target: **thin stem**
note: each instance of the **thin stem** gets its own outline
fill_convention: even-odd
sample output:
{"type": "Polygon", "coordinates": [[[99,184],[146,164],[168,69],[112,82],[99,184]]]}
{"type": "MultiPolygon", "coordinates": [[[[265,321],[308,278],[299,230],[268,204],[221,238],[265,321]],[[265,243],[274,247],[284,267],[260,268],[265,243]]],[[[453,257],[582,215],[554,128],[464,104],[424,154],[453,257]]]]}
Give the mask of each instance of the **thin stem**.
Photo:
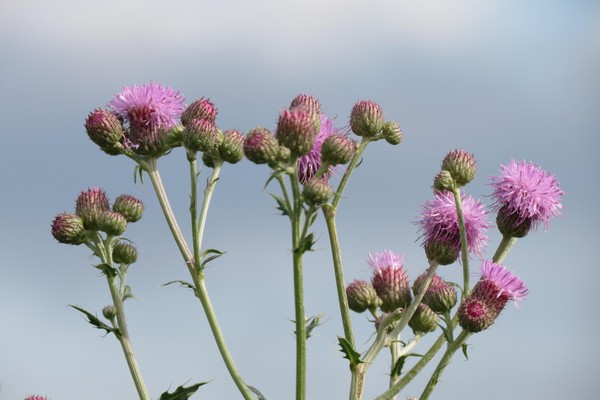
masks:
{"type": "Polygon", "coordinates": [[[502,263],[505,258],[516,242],[518,238],[507,236],[503,236],[502,240],[497,249],[492,259],[493,263],[502,263]]]}
{"type": "Polygon", "coordinates": [[[363,137],[361,142],[358,146],[355,153],[348,166],[340,182],[332,200],[331,205],[336,210],[341,198],[342,194],[349,179],[351,174],[358,164],[368,144],[372,140],[369,138],[363,137]]]}
{"type": "Polygon", "coordinates": [[[395,370],[396,364],[400,356],[401,347],[401,343],[399,341],[399,337],[398,337],[390,343],[391,364],[390,369],[390,376],[389,387],[393,386],[393,384],[397,381],[399,376],[395,370]]]}
{"type": "Polygon", "coordinates": [[[193,237],[193,258],[195,266],[199,266],[201,262],[200,257],[200,253],[201,249],[199,241],[197,237],[198,235],[198,215],[197,208],[198,186],[197,188],[198,177],[196,157],[196,154],[188,152],[187,155],[189,163],[191,195],[190,200],[190,208],[189,208],[191,219],[191,226],[193,237]]]}
{"type": "Polygon", "coordinates": [[[468,295],[470,290],[469,285],[469,268],[468,249],[468,245],[465,226],[463,213],[462,208],[462,202],[460,190],[459,188],[454,188],[453,193],[455,201],[456,208],[459,227],[461,247],[461,258],[463,269],[463,285],[462,298],[464,299],[468,295]]]}
{"type": "Polygon", "coordinates": [[[197,237],[198,247],[201,248],[202,244],[206,221],[207,216],[212,196],[214,192],[215,186],[219,178],[220,173],[223,162],[217,159],[218,160],[214,160],[214,166],[213,171],[207,183],[206,187],[204,191],[204,197],[202,206],[199,217],[199,221],[197,233],[197,237]]]}
{"type": "Polygon", "coordinates": [[[345,338],[355,349],[355,344],[347,297],[345,287],[345,283],[341,253],[337,231],[335,216],[336,211],[331,205],[327,204],[322,207],[328,231],[331,248],[338,301],[344,332],[345,338]]]}
{"type": "Polygon", "coordinates": [[[452,358],[458,349],[462,347],[462,346],[471,334],[463,329],[458,336],[455,341],[448,345],[448,347],[446,351],[440,360],[436,368],[424,390],[420,397],[420,400],[427,400],[433,391],[438,382],[441,375],[449,364],[452,358]]]}

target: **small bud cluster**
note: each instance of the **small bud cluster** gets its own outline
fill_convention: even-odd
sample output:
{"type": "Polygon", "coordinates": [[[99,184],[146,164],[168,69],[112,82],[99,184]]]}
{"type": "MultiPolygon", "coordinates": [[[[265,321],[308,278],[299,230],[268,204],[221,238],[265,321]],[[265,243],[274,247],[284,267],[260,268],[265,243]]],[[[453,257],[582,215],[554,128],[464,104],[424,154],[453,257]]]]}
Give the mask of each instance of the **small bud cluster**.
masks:
{"type": "MultiPolygon", "coordinates": [[[[108,197],[102,189],[96,187],[81,192],[77,198],[74,213],[60,213],[54,219],[51,226],[51,233],[56,240],[61,243],[77,245],[93,241],[93,232],[103,232],[110,236],[120,237],[125,231],[128,223],[136,222],[141,219],[144,208],[142,201],[130,195],[125,194],[116,198],[111,209],[108,197]]],[[[134,246],[126,242],[119,242],[113,246],[113,261],[129,265],[137,260],[137,251],[134,246]]]]}

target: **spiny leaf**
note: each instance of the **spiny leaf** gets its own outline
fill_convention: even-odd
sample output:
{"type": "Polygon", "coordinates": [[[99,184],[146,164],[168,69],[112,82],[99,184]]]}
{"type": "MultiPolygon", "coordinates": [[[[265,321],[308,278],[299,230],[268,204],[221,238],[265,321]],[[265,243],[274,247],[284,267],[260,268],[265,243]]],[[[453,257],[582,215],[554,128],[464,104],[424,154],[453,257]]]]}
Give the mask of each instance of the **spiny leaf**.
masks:
{"type": "Polygon", "coordinates": [[[446,341],[450,343],[452,341],[451,332],[450,330],[440,325],[438,325],[441,329],[445,337],[446,341]]]}
{"type": "Polygon", "coordinates": [[[463,343],[461,347],[462,347],[462,351],[466,359],[467,360],[468,360],[468,356],[467,351],[468,345],[465,343],[463,343]]]}
{"type": "Polygon", "coordinates": [[[89,323],[98,329],[105,330],[107,334],[112,332],[116,335],[120,335],[119,330],[112,327],[104,323],[97,317],[93,314],[89,312],[84,309],[74,305],[68,305],[75,309],[84,314],[87,318],[89,323]]]}
{"type": "Polygon", "coordinates": [[[102,264],[95,265],[94,267],[100,270],[103,274],[107,276],[114,277],[117,275],[117,270],[109,265],[107,264],[102,263],[102,264]]]}
{"type": "Polygon", "coordinates": [[[400,376],[402,372],[402,369],[407,358],[406,354],[403,356],[399,357],[391,371],[391,375],[394,376],[400,376]]]}
{"type": "Polygon", "coordinates": [[[269,193],[276,201],[278,205],[276,208],[281,212],[281,215],[288,216],[291,214],[287,204],[284,199],[272,193],[269,193]]]}
{"type": "Polygon", "coordinates": [[[324,314],[322,313],[321,313],[309,318],[307,318],[306,323],[306,337],[307,339],[311,337],[311,333],[313,329],[322,324],[321,320],[324,314]]]}
{"type": "Polygon", "coordinates": [[[129,285],[126,285],[124,291],[123,295],[123,299],[122,300],[124,301],[131,298],[135,298],[135,296],[133,294],[129,285]]]}
{"type": "Polygon", "coordinates": [[[316,242],[314,238],[314,233],[310,233],[302,240],[298,247],[296,247],[293,251],[294,253],[298,253],[302,254],[306,252],[307,251],[311,251],[313,250],[313,246],[316,242]]]}
{"type": "Polygon", "coordinates": [[[247,385],[248,389],[253,392],[253,393],[257,395],[257,400],[266,400],[266,397],[256,388],[250,385],[247,385]]]}
{"type": "Polygon", "coordinates": [[[285,174],[285,171],[283,170],[278,170],[274,172],[273,172],[267,180],[263,188],[263,190],[265,190],[270,182],[274,179],[279,177],[280,175],[285,174]]]}
{"type": "Polygon", "coordinates": [[[350,362],[350,366],[353,367],[364,362],[360,359],[360,355],[345,338],[337,336],[341,350],[345,354],[344,358],[347,358],[350,362]]]}
{"type": "Polygon", "coordinates": [[[187,387],[181,386],[177,387],[173,393],[169,393],[168,390],[161,394],[159,400],[182,400],[189,399],[199,388],[208,382],[201,382],[187,387]]]}
{"type": "Polygon", "coordinates": [[[181,287],[182,286],[192,290],[196,296],[197,294],[195,288],[193,285],[185,281],[181,280],[174,280],[161,285],[162,286],[167,286],[175,283],[179,283],[181,287]]]}
{"type": "Polygon", "coordinates": [[[134,168],[134,184],[137,184],[137,177],[139,176],[140,183],[143,184],[143,169],[138,165],[137,164],[134,168]]]}

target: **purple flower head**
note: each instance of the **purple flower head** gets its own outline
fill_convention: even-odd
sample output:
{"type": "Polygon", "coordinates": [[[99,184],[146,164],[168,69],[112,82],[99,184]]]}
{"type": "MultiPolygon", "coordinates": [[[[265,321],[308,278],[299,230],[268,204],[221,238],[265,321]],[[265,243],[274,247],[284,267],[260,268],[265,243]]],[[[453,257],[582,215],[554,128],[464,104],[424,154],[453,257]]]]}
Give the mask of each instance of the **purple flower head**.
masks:
{"type": "MultiPolygon", "coordinates": [[[[421,213],[421,219],[416,223],[420,226],[421,236],[423,239],[423,245],[430,241],[446,244],[460,250],[460,235],[457,212],[453,192],[445,191],[435,193],[435,199],[427,202],[423,206],[421,213]]],[[[468,250],[481,257],[481,252],[486,243],[487,239],[485,232],[490,227],[490,223],[486,219],[486,212],[484,206],[477,200],[468,195],[462,195],[462,208],[466,231],[468,250]]]]}
{"type": "Polygon", "coordinates": [[[176,119],[180,118],[185,108],[183,95],[169,88],[152,82],[148,85],[126,87],[109,102],[108,106],[129,124],[129,134],[128,138],[133,144],[132,148],[139,154],[157,156],[167,150],[166,139],[166,131],[177,124],[176,119]]]}
{"type": "Polygon", "coordinates": [[[516,303],[525,298],[528,293],[528,289],[520,279],[510,271],[500,264],[497,264],[487,260],[484,260],[481,267],[481,281],[487,280],[494,282],[498,289],[496,297],[505,296],[516,303]]]}
{"type": "Polygon", "coordinates": [[[369,258],[366,262],[373,268],[373,274],[371,280],[373,286],[378,296],[382,301],[381,310],[385,312],[391,312],[396,309],[405,307],[411,302],[411,292],[407,276],[403,267],[404,261],[403,257],[388,250],[384,250],[384,252],[373,255],[369,254],[369,258]]]}
{"type": "MultiPolygon", "coordinates": [[[[333,126],[333,120],[324,115],[321,115],[321,122],[319,131],[313,143],[312,147],[308,153],[300,157],[297,162],[298,170],[298,179],[303,184],[309,181],[317,172],[321,165],[321,151],[323,142],[329,137],[339,132],[333,126]]],[[[323,177],[326,181],[333,171],[333,167],[330,167],[323,177]]]]}
{"type": "Polygon", "coordinates": [[[494,210],[498,211],[502,210],[503,220],[511,217],[515,226],[525,223],[530,224],[535,228],[541,221],[547,229],[550,218],[560,215],[562,205],[560,201],[564,193],[559,187],[559,183],[553,175],[533,164],[523,161],[517,162],[512,159],[509,165],[500,165],[502,176],[491,177],[494,190],[492,196],[495,201],[494,210]]]}

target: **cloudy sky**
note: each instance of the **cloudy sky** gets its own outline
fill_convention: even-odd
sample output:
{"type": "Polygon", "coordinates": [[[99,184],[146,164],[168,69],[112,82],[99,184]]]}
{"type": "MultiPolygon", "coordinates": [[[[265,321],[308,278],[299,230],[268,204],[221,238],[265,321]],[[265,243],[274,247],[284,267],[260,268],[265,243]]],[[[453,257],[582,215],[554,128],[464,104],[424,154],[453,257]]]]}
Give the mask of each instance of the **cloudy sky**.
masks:
{"type": "MultiPolygon", "coordinates": [[[[211,381],[193,398],[216,399],[239,398],[220,360],[198,302],[188,291],[161,284],[188,277],[149,184],[134,184],[132,160],[104,155],[87,137],[82,125],[89,111],[104,106],[123,86],[157,81],[181,91],[189,102],[206,95],[219,107],[218,126],[246,131],[258,125],[274,127],[279,112],[298,93],[314,94],[339,128],[346,128],[351,106],[360,99],[373,99],[382,105],[386,118],[400,122],[406,138],[400,146],[373,143],[350,183],[338,214],[347,280],[369,277],[366,253],[389,249],[404,255],[409,278],[414,279],[427,265],[414,224],[421,204],[431,198],[431,182],[445,153],[458,147],[475,153],[479,174],[466,191],[489,205],[489,177],[512,159],[532,161],[556,175],[565,191],[563,215],[517,243],[505,263],[527,283],[531,293],[518,310],[510,305],[492,328],[470,339],[470,360],[457,356],[434,392],[433,399],[535,399],[594,398],[599,389],[596,377],[599,327],[596,310],[600,278],[597,265],[600,127],[600,4],[594,0],[514,1],[219,1],[41,1],[25,0],[0,2],[0,137],[0,182],[4,188],[0,201],[0,317],[0,400],[16,400],[36,392],[58,400],[134,399],[136,395],[117,341],[90,327],[67,303],[98,312],[111,300],[87,248],[58,245],[50,235],[50,222],[57,213],[72,210],[77,193],[91,186],[103,187],[112,198],[127,192],[144,200],[147,214],[126,232],[141,252],[127,279],[137,298],[126,305],[133,344],[152,397],[186,382],[211,381]]],[[[269,170],[245,161],[224,168],[208,221],[205,245],[228,251],[207,270],[207,284],[230,348],[246,381],[260,389],[269,400],[293,398],[294,358],[292,280],[288,222],[278,215],[264,185],[269,170]]],[[[316,225],[317,251],[306,256],[307,315],[324,313],[326,322],[309,341],[308,399],[346,399],[349,375],[335,338],[342,333],[325,230],[321,220],[316,225]]],[[[186,156],[179,149],[158,163],[177,215],[187,230],[188,189],[186,156]]],[[[368,375],[364,398],[373,398],[385,388],[388,358],[383,353],[368,375]]],[[[364,314],[352,316],[360,350],[366,350],[372,329],[364,314]]],[[[428,374],[423,374],[399,398],[420,394],[428,374]]],[[[461,279],[458,264],[440,270],[446,280],[461,279]]],[[[491,257],[501,237],[491,230],[487,257],[491,257]]],[[[416,352],[425,352],[430,341],[425,339],[416,352]]]]}

